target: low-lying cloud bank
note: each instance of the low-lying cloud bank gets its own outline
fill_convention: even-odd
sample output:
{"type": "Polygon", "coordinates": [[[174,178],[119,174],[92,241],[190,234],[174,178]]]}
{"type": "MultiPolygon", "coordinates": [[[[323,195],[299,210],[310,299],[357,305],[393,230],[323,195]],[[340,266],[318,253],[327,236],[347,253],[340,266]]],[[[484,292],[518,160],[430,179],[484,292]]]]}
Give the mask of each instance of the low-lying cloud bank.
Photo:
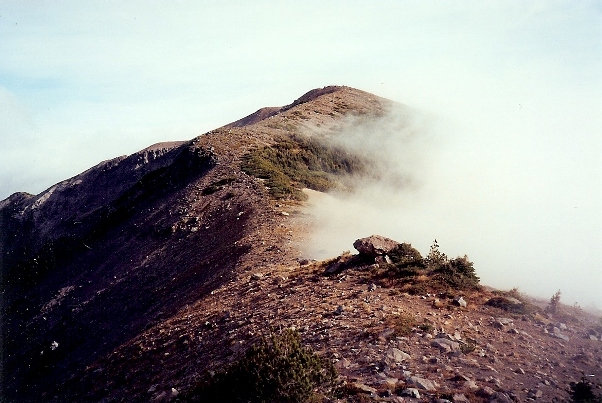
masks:
{"type": "Polygon", "coordinates": [[[400,106],[384,117],[371,120],[350,118],[337,134],[328,136],[329,140],[374,161],[375,175],[355,179],[355,191],[311,195],[308,211],[313,223],[313,233],[306,246],[306,253],[313,258],[331,257],[351,248],[354,239],[372,234],[379,234],[413,244],[425,255],[435,237],[448,256],[469,254],[484,284],[507,289],[515,287],[534,296],[549,297],[558,289],[562,290],[564,302],[601,307],[600,287],[599,214],[596,205],[596,190],[586,183],[596,172],[585,171],[589,162],[585,159],[580,166],[567,166],[554,144],[532,144],[532,137],[524,132],[535,129],[526,118],[521,122],[488,121],[486,125],[469,125],[482,120],[460,124],[461,120],[441,118],[400,106]]]}

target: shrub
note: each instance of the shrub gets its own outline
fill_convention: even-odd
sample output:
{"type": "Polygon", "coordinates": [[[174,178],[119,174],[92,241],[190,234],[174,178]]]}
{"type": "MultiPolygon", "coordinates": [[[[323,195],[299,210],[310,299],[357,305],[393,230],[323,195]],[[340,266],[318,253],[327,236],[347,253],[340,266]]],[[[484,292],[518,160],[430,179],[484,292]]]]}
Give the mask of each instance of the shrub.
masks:
{"type": "Polygon", "coordinates": [[[336,372],[331,361],[319,357],[310,349],[302,346],[301,339],[298,332],[288,329],[280,334],[273,334],[269,337],[263,339],[258,345],[251,347],[243,357],[193,390],[188,400],[210,402],[302,402],[311,398],[316,388],[321,387],[325,388],[333,384],[336,378],[336,372]]]}
{"type": "Polygon", "coordinates": [[[304,197],[300,190],[301,187],[307,187],[319,191],[324,191],[334,188],[337,184],[333,175],[348,174],[364,171],[365,167],[365,161],[337,147],[327,145],[315,139],[293,135],[289,138],[282,137],[272,145],[257,149],[246,155],[243,160],[242,168],[246,173],[266,180],[266,184],[270,189],[272,196],[280,199],[284,198],[303,199],[304,197]]]}
{"type": "Polygon", "coordinates": [[[413,328],[417,326],[418,324],[416,320],[413,316],[407,315],[401,315],[397,317],[393,320],[394,334],[397,336],[406,336],[412,333],[413,328]]]}
{"type": "Polygon", "coordinates": [[[433,323],[427,320],[426,319],[423,323],[418,326],[419,329],[426,333],[429,333],[433,331],[434,330],[434,326],[433,323]]]}
{"type": "Polygon", "coordinates": [[[436,238],[430,248],[429,254],[425,260],[425,263],[428,268],[432,270],[436,270],[448,262],[447,256],[443,253],[439,251],[439,246],[436,238]]]}
{"type": "Polygon", "coordinates": [[[602,396],[600,395],[596,396],[596,395],[592,389],[593,389],[595,385],[584,377],[583,376],[579,382],[570,382],[570,395],[573,402],[585,403],[588,402],[596,403],[602,402],[602,396]]]}
{"type": "Polygon", "coordinates": [[[545,311],[553,314],[557,312],[558,310],[561,295],[561,291],[559,290],[554,294],[553,294],[547,307],[545,311]]]}
{"type": "Polygon", "coordinates": [[[425,265],[424,261],[419,251],[412,247],[412,245],[407,243],[402,243],[388,254],[391,260],[392,264],[388,266],[388,271],[393,274],[400,277],[408,277],[417,275],[420,269],[424,269],[425,265]]]}
{"type": "Polygon", "coordinates": [[[457,289],[473,289],[478,287],[479,279],[476,274],[473,263],[469,261],[466,255],[463,257],[458,257],[447,262],[439,267],[436,272],[441,280],[445,283],[457,289]]]}
{"type": "Polygon", "coordinates": [[[460,345],[460,349],[463,354],[468,354],[476,350],[477,344],[476,340],[468,338],[465,342],[461,342],[460,345]]]}

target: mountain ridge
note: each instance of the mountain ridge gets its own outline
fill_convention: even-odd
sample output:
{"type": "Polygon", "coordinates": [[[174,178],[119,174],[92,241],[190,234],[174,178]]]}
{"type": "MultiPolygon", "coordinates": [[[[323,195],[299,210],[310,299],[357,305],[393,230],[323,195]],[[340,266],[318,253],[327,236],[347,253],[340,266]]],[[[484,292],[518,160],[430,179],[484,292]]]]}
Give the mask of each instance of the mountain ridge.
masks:
{"type": "MultiPolygon", "coordinates": [[[[585,314],[564,308],[565,316],[548,314],[540,309],[525,313],[509,312],[486,303],[493,298],[524,298],[516,293],[498,293],[494,290],[435,289],[426,277],[412,277],[412,282],[387,275],[386,262],[367,261],[347,254],[326,262],[311,262],[299,250],[309,226],[305,203],[289,196],[275,197],[265,176],[244,171],[244,162],[257,151],[279,149],[295,153],[305,146],[297,140],[305,135],[326,147],[322,135],[338,132],[349,119],[380,119],[401,105],[344,85],[312,89],[285,107],[266,108],[185,142],[157,143],[131,155],[105,161],[36,195],[17,193],[0,202],[2,293],[2,396],[11,401],[149,401],[186,400],[187,393],[209,374],[233,362],[270,329],[300,329],[303,341],[334,362],[348,393],[338,401],[406,401],[409,389],[418,389],[421,401],[434,401],[445,396],[459,401],[521,401],[535,396],[566,397],[566,379],[578,371],[600,374],[602,334],[585,314]],[[432,346],[432,340],[444,338],[459,345],[451,351],[432,346]],[[401,317],[416,320],[405,334],[395,333],[401,317]],[[467,339],[475,340],[474,350],[464,353],[458,350],[467,339]],[[468,303],[464,307],[454,304],[459,295],[468,303]]],[[[297,188],[305,185],[295,178],[288,178],[297,188]]],[[[284,172],[273,166],[274,176],[284,172]]],[[[318,175],[337,175],[317,170],[318,175]]]]}

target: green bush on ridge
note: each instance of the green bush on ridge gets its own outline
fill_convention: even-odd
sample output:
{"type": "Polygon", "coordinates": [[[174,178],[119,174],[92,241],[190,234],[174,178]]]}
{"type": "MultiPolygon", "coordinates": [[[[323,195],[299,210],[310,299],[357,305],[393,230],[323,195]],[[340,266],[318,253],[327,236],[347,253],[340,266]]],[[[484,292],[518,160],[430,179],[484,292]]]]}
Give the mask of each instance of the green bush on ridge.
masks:
{"type": "Polygon", "coordinates": [[[300,200],[305,198],[300,188],[305,187],[319,191],[326,191],[338,186],[334,176],[361,172],[365,167],[364,161],[340,148],[328,145],[315,139],[298,136],[293,136],[289,138],[282,137],[272,145],[253,150],[243,158],[242,168],[246,173],[265,180],[272,196],[278,199],[289,198],[300,200]]]}
{"type": "Polygon", "coordinates": [[[192,390],[186,401],[221,402],[301,402],[306,401],[314,395],[314,390],[320,387],[327,389],[334,384],[337,376],[332,362],[317,355],[310,349],[302,345],[299,332],[288,329],[279,334],[273,334],[269,337],[264,338],[259,344],[250,348],[243,357],[192,390]]]}

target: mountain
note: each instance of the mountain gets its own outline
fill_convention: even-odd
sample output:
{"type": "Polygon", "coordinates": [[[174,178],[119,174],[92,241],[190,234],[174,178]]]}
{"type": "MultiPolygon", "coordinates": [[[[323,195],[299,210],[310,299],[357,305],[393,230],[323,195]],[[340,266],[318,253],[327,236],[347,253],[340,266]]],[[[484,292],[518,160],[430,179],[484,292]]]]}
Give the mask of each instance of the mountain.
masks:
{"type": "MultiPolygon", "coordinates": [[[[424,401],[441,397],[479,401],[567,396],[568,379],[579,381],[581,372],[600,376],[602,331],[584,311],[566,309],[555,317],[518,295],[458,283],[441,268],[430,272],[426,263],[408,275],[402,261],[383,256],[345,255],[328,262],[307,261],[298,248],[307,230],[304,190],[350,189],[354,175],[369,176],[373,162],[327,141],[352,119],[380,119],[391,113],[411,114],[406,107],[350,87],[331,86],[310,91],[287,106],[266,108],[188,141],[156,144],[134,154],[105,161],[36,195],[16,193],[0,203],[2,343],[2,398],[7,401],[136,401],[193,399],[199,383],[238,360],[264,335],[294,326],[307,346],[335,363],[338,373],[337,397],[343,401],[404,401],[403,394],[421,395],[424,401]],[[507,311],[508,304],[486,303],[521,298],[519,311],[507,311]],[[469,302],[466,306],[456,306],[459,295],[469,302]]],[[[449,271],[469,265],[459,260],[444,260],[449,271]]]]}

